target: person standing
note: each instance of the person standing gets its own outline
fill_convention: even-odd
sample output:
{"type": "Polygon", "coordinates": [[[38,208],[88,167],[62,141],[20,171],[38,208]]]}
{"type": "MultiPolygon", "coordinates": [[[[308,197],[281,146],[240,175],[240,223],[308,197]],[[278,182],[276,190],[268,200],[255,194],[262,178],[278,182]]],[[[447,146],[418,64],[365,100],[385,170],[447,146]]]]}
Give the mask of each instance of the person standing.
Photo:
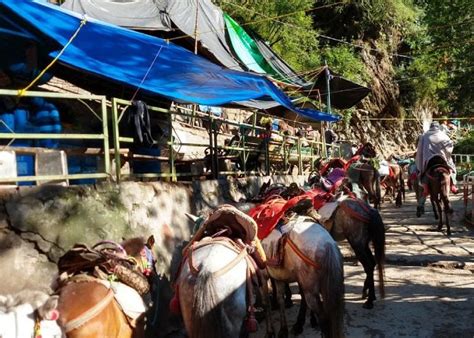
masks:
{"type": "Polygon", "coordinates": [[[325,138],[327,154],[327,157],[330,157],[333,153],[333,143],[335,143],[338,139],[338,137],[334,130],[332,128],[330,123],[329,122],[327,128],[325,131],[325,138]]]}

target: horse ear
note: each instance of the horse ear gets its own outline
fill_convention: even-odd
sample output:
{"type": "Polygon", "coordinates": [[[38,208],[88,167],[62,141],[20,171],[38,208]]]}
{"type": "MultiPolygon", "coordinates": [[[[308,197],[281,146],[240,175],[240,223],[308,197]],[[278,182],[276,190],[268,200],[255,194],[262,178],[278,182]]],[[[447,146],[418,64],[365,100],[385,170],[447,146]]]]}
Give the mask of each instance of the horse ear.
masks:
{"type": "Polygon", "coordinates": [[[59,296],[55,295],[50,297],[49,297],[47,301],[39,308],[38,307],[38,312],[41,318],[48,320],[57,320],[59,316],[59,314],[57,308],[59,301],[59,296]]]}
{"type": "Polygon", "coordinates": [[[155,240],[154,235],[150,235],[148,238],[146,243],[151,247],[153,247],[154,243],[155,245],[155,240]]]}
{"type": "Polygon", "coordinates": [[[194,223],[196,223],[196,222],[199,218],[200,217],[187,213],[184,214],[194,223]]]}

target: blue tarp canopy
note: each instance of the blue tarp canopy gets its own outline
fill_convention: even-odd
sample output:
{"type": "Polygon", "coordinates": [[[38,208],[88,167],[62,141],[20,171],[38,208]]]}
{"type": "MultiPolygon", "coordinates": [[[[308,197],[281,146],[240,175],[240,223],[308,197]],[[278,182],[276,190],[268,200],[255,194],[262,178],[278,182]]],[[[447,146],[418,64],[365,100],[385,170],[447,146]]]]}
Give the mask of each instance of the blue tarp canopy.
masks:
{"type": "MultiPolygon", "coordinates": [[[[161,39],[87,18],[87,22],[61,56],[58,62],[69,67],[129,86],[179,102],[187,102],[215,106],[225,105],[233,102],[257,99],[271,99],[285,107],[311,119],[327,121],[337,121],[340,117],[313,110],[306,110],[295,107],[287,96],[265,77],[250,73],[225,69],[178,46],[161,39]]],[[[77,14],[48,3],[30,0],[0,0],[0,15],[18,24],[39,40],[43,46],[48,46],[49,57],[54,58],[67,43],[79,26],[83,18],[77,14]]]]}

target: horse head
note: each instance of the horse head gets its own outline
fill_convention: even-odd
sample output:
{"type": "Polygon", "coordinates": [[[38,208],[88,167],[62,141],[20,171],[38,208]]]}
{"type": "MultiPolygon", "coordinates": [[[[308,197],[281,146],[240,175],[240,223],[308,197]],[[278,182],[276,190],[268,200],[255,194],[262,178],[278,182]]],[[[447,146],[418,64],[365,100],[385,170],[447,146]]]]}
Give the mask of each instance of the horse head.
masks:
{"type": "Polygon", "coordinates": [[[359,155],[363,155],[364,157],[371,158],[375,158],[376,156],[376,152],[375,148],[372,143],[368,142],[366,142],[356,154],[359,155]]]}

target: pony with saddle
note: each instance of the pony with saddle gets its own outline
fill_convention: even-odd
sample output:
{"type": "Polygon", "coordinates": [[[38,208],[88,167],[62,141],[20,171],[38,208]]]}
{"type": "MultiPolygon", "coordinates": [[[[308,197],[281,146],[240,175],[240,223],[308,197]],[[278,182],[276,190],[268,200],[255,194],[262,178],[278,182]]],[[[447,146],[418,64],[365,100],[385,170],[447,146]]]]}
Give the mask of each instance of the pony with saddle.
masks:
{"type": "Polygon", "coordinates": [[[150,298],[150,284],[146,275],[150,277],[154,262],[150,261],[150,248],[143,239],[134,239],[123,243],[123,245],[108,241],[99,242],[91,248],[81,244],[76,244],[73,248],[60,258],[58,262],[59,276],[57,283],[57,292],[59,296],[59,303],[58,307],[61,314],[58,322],[65,333],[69,337],[140,337],[144,336],[145,324],[144,318],[150,298]],[[140,252],[131,257],[124,247],[134,247],[140,242],[140,252]]]}
{"type": "Polygon", "coordinates": [[[350,159],[346,164],[344,168],[352,184],[353,190],[357,194],[357,188],[365,190],[367,192],[369,201],[373,203],[377,210],[380,206],[381,201],[380,182],[380,175],[375,161],[376,153],[374,146],[370,143],[366,143],[357,151],[353,158],[350,159]]]}
{"type": "MultiPolygon", "coordinates": [[[[172,312],[180,313],[183,318],[188,336],[192,338],[204,337],[208,338],[235,337],[245,336],[250,332],[256,331],[255,310],[253,304],[253,291],[266,285],[263,280],[261,269],[265,268],[266,258],[257,236],[257,226],[251,218],[231,205],[222,205],[212,212],[198,229],[189,243],[182,252],[183,256],[174,284],[175,288],[175,296],[170,305],[172,312]]],[[[268,302],[265,302],[267,311],[267,336],[273,336],[273,329],[269,321],[270,313],[268,302]]],[[[198,221],[194,216],[193,221],[198,221]]]]}
{"type": "MultiPolygon", "coordinates": [[[[427,168],[424,174],[426,178],[424,186],[419,186],[419,177],[415,184],[415,189],[419,189],[417,193],[417,200],[424,199],[426,195],[429,195],[433,209],[435,219],[438,220],[438,225],[437,230],[441,232],[443,224],[443,212],[444,210],[447,232],[447,236],[451,235],[449,216],[453,211],[449,198],[451,182],[450,172],[450,168],[444,159],[439,156],[435,156],[428,161],[427,168]]],[[[417,206],[417,216],[420,217],[424,212],[424,206],[417,206]]]]}
{"type": "Polygon", "coordinates": [[[288,337],[288,326],[286,318],[284,301],[285,283],[297,282],[300,288],[302,296],[306,301],[313,312],[317,315],[323,336],[338,337],[343,337],[344,297],[344,280],[342,256],[336,243],[329,234],[316,220],[310,213],[303,213],[303,210],[307,210],[312,207],[312,200],[306,195],[300,195],[287,201],[281,198],[276,197],[252,209],[249,213],[259,226],[258,236],[262,239],[262,245],[268,258],[267,263],[268,275],[276,281],[277,295],[280,313],[280,326],[279,337],[288,337]]]}
{"type": "Polygon", "coordinates": [[[5,338],[41,337],[48,338],[61,338],[65,336],[56,321],[59,317],[59,313],[57,309],[58,301],[58,296],[55,295],[51,296],[41,291],[23,290],[15,295],[0,295],[0,337],[5,338]]]}

